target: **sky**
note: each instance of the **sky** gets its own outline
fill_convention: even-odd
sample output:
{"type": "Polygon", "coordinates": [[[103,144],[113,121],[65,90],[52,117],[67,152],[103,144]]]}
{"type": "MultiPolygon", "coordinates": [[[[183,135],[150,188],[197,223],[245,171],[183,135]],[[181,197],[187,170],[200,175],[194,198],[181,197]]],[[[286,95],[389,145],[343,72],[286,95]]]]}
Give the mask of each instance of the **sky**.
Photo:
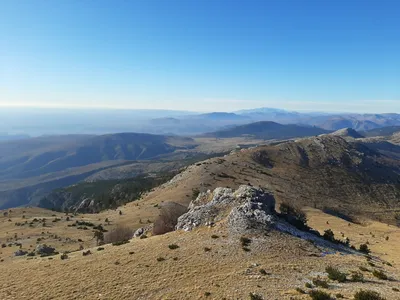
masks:
{"type": "Polygon", "coordinates": [[[271,107],[302,111],[400,112],[400,0],[276,0],[180,0],[78,1],[0,0],[0,107],[113,108],[165,109],[199,111],[231,111],[248,108],[271,107]]]}

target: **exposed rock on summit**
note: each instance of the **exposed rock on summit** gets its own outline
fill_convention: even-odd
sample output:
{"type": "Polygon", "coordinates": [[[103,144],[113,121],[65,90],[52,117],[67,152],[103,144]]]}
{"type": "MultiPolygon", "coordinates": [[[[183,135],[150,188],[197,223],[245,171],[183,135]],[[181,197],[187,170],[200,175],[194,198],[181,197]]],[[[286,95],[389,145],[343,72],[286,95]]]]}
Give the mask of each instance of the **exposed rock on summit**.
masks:
{"type": "Polygon", "coordinates": [[[209,191],[200,194],[189,206],[189,211],[180,217],[179,217],[176,229],[181,229],[189,231],[198,226],[211,224],[222,220],[227,217],[229,226],[232,232],[240,232],[248,230],[255,230],[259,229],[266,230],[274,223],[275,203],[275,199],[271,193],[260,188],[242,185],[235,191],[229,188],[216,188],[213,192],[209,191]]]}

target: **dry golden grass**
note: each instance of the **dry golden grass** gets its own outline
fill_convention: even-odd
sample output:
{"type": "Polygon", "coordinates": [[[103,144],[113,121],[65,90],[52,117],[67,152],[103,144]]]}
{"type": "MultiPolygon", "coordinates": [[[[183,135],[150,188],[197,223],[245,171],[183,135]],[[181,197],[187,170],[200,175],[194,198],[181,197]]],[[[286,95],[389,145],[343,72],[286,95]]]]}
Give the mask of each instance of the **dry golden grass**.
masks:
{"type": "MultiPolygon", "coordinates": [[[[304,284],[319,274],[326,277],[323,273],[327,265],[334,265],[346,272],[358,271],[359,266],[369,267],[364,256],[334,254],[322,256],[311,243],[283,234],[272,232],[265,240],[254,238],[250,246],[251,252],[243,252],[238,237],[229,237],[223,222],[213,228],[200,228],[192,232],[174,232],[160,236],[155,236],[145,239],[133,239],[130,243],[119,246],[104,245],[104,251],[96,251],[97,247],[90,248],[92,255],[83,256],[82,251],[72,252],[67,260],[61,260],[59,254],[50,260],[46,258],[36,258],[29,260],[25,257],[9,257],[1,263],[0,282],[0,299],[224,299],[248,299],[249,292],[256,292],[270,299],[308,299],[307,295],[300,295],[295,290],[297,286],[304,289],[304,284]],[[180,248],[172,250],[168,248],[169,244],[176,244],[180,248]],[[266,271],[267,275],[260,274],[261,268],[266,271]],[[211,235],[218,235],[219,239],[213,239],[211,235]],[[158,257],[166,260],[157,261],[158,257]],[[210,252],[203,249],[210,248],[210,252]]],[[[372,255],[380,255],[380,248],[375,243],[381,239],[380,233],[390,236],[384,249],[395,249],[398,244],[399,229],[392,227],[387,231],[383,231],[387,225],[376,223],[366,226],[352,224],[348,229],[341,219],[324,214],[318,210],[308,209],[308,213],[311,225],[322,231],[326,226],[327,219],[331,229],[335,232],[343,231],[355,240],[360,233],[365,235],[374,228],[376,232],[375,238],[370,239],[372,255]]],[[[359,288],[377,290],[389,300],[399,299],[399,293],[392,290],[399,282],[378,280],[369,273],[365,272],[367,283],[330,283],[331,287],[328,291],[333,294],[342,293],[348,300],[359,288]]],[[[400,275],[396,253],[387,250],[386,260],[394,263],[392,267],[385,265],[378,260],[374,260],[376,267],[383,270],[392,278],[399,279],[400,275]]],[[[72,237],[78,234],[84,234],[89,239],[89,233],[69,227],[62,226],[62,221],[51,229],[58,234],[72,237]]],[[[29,211],[49,217],[54,213],[36,208],[29,211]]],[[[83,219],[95,221],[97,215],[84,215],[83,219]]],[[[31,235],[36,229],[25,230],[31,235]]],[[[112,216],[112,212],[103,213],[112,216]]]]}

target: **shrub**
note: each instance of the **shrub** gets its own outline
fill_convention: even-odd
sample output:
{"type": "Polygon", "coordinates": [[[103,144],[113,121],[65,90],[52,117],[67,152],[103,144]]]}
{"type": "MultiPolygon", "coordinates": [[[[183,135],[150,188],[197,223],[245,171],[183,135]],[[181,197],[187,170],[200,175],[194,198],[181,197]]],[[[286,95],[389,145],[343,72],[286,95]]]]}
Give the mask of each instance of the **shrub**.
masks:
{"type": "Polygon", "coordinates": [[[205,247],[204,246],[204,251],[207,252],[211,251],[211,248],[205,247]]]}
{"type": "Polygon", "coordinates": [[[104,247],[99,247],[98,246],[97,251],[103,251],[104,249],[104,247]]]}
{"type": "Polygon", "coordinates": [[[254,293],[249,293],[249,299],[252,300],[262,300],[264,299],[261,295],[254,293]]]}
{"type": "Polygon", "coordinates": [[[306,292],[302,289],[298,287],[297,286],[296,291],[301,294],[305,294],[306,292]]]}
{"type": "Polygon", "coordinates": [[[351,277],[351,281],[354,282],[364,282],[364,275],[360,272],[356,272],[352,274],[351,277]]]}
{"type": "Polygon", "coordinates": [[[268,274],[265,269],[260,269],[260,274],[265,275],[267,275],[268,274]]]}
{"type": "Polygon", "coordinates": [[[165,260],[166,259],[162,257],[158,257],[157,260],[159,262],[161,262],[165,260]]]}
{"type": "Polygon", "coordinates": [[[211,293],[209,292],[205,292],[204,295],[205,296],[207,297],[211,295],[211,293]]]}
{"type": "Polygon", "coordinates": [[[333,242],[337,241],[335,240],[333,231],[330,229],[328,229],[324,231],[323,238],[326,240],[333,242]]]}
{"type": "Polygon", "coordinates": [[[361,266],[359,267],[360,271],[365,272],[369,272],[371,271],[367,268],[363,266],[361,266]]]}
{"type": "Polygon", "coordinates": [[[114,246],[118,246],[129,243],[129,240],[121,240],[123,241],[118,241],[111,244],[114,246]]]}
{"type": "Polygon", "coordinates": [[[371,252],[370,249],[369,249],[367,244],[361,244],[359,247],[359,251],[363,253],[368,254],[371,252]]]}
{"type": "Polygon", "coordinates": [[[364,290],[366,291],[360,290],[362,291],[358,291],[354,296],[354,300],[385,300],[385,298],[381,297],[380,294],[374,291],[364,290]]]}
{"type": "Polygon", "coordinates": [[[64,254],[61,254],[60,258],[62,259],[60,260],[64,260],[68,258],[68,255],[66,253],[62,253],[64,254]]]}
{"type": "Polygon", "coordinates": [[[340,293],[338,293],[334,296],[338,299],[344,298],[344,296],[340,293]]]}
{"type": "Polygon", "coordinates": [[[311,290],[309,294],[311,298],[311,299],[316,300],[332,300],[332,297],[327,293],[323,291],[317,290],[311,290]]]}
{"type": "Polygon", "coordinates": [[[250,241],[252,240],[246,237],[242,236],[240,239],[240,240],[242,247],[246,247],[250,245],[252,241],[250,241]]]}
{"type": "Polygon", "coordinates": [[[154,223],[153,232],[154,235],[158,235],[173,231],[177,223],[179,217],[187,211],[187,208],[184,206],[174,202],[167,202],[162,204],[160,211],[160,214],[157,218],[154,223]]]}
{"type": "Polygon", "coordinates": [[[373,276],[374,276],[379,279],[384,280],[388,280],[388,276],[382,271],[380,270],[376,270],[376,269],[372,272],[373,276]]]}
{"type": "Polygon", "coordinates": [[[281,203],[279,208],[280,212],[280,216],[286,220],[286,221],[300,230],[309,231],[310,229],[307,225],[307,219],[306,215],[301,209],[290,204],[286,202],[282,202],[284,203],[281,203]]]}
{"type": "Polygon", "coordinates": [[[312,281],[315,286],[324,288],[328,289],[329,287],[329,283],[328,285],[327,281],[323,280],[320,278],[314,278],[312,281]]]}
{"type": "Polygon", "coordinates": [[[311,283],[307,282],[306,284],[305,282],[305,287],[308,288],[313,288],[313,285],[311,283]]]}
{"type": "Polygon", "coordinates": [[[179,247],[179,246],[175,244],[171,244],[167,247],[169,247],[169,249],[174,250],[174,249],[178,249],[179,247]]]}
{"type": "Polygon", "coordinates": [[[215,239],[219,238],[219,236],[214,234],[214,235],[211,236],[211,238],[215,239]]]}
{"type": "Polygon", "coordinates": [[[192,188],[192,200],[196,200],[199,194],[200,194],[200,190],[198,188],[194,188],[193,190],[192,188]]]}
{"type": "Polygon", "coordinates": [[[109,244],[107,243],[118,244],[122,244],[128,242],[130,238],[131,239],[133,235],[133,231],[130,228],[122,226],[120,226],[120,225],[115,228],[109,232],[104,235],[104,243],[109,244]]]}
{"type": "Polygon", "coordinates": [[[338,270],[338,269],[331,266],[328,266],[325,270],[328,274],[328,278],[332,280],[333,280],[340,282],[345,282],[346,280],[346,274],[338,270]]]}
{"type": "Polygon", "coordinates": [[[396,292],[400,292],[400,289],[393,287],[392,290],[396,292]]]}

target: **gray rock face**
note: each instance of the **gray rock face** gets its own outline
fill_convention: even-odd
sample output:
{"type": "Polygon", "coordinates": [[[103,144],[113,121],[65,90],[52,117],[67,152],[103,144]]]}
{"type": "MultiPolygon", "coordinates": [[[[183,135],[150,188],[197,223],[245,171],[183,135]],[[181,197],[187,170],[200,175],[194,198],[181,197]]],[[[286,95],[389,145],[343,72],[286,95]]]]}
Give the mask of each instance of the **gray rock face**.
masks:
{"type": "Polygon", "coordinates": [[[142,234],[143,236],[144,230],[143,226],[142,228],[137,229],[134,234],[133,236],[136,237],[140,237],[142,234]]]}
{"type": "Polygon", "coordinates": [[[242,185],[235,191],[229,188],[216,188],[213,192],[209,191],[205,193],[201,193],[189,206],[189,211],[180,217],[179,217],[176,229],[181,229],[189,231],[198,226],[205,225],[220,221],[228,216],[228,224],[232,232],[240,232],[252,229],[266,229],[273,224],[275,209],[275,199],[271,193],[260,188],[244,185],[242,185]]]}
{"type": "Polygon", "coordinates": [[[36,250],[37,253],[41,255],[42,254],[51,254],[55,253],[55,248],[48,246],[45,244],[41,244],[37,245],[35,250],[36,250]]]}

